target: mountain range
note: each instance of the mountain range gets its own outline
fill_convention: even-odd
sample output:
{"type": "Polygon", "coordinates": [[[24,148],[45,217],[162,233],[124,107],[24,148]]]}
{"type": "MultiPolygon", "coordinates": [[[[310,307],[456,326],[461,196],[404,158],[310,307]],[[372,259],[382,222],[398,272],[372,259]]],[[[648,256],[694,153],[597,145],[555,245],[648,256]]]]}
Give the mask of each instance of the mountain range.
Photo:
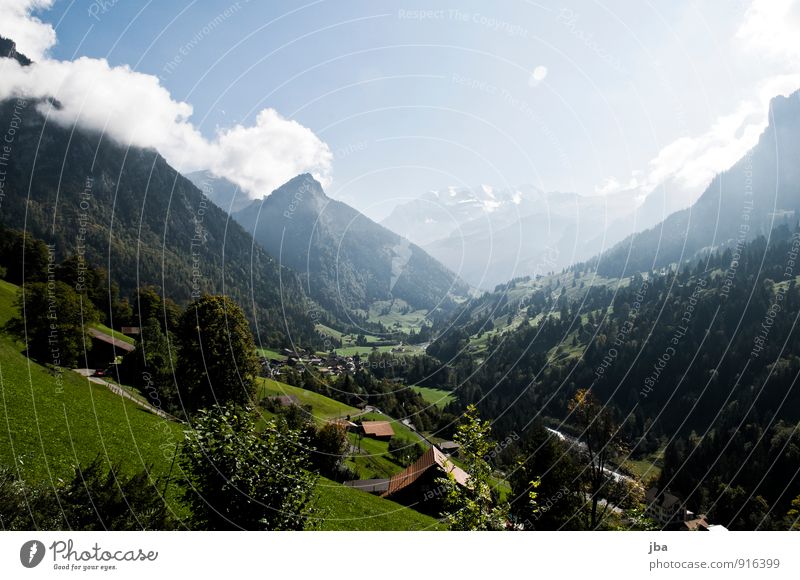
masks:
{"type": "MultiPolygon", "coordinates": [[[[0,125],[15,128],[2,159],[3,180],[0,201],[0,224],[23,231],[50,244],[56,261],[72,255],[108,270],[110,278],[127,297],[140,287],[153,284],[167,297],[185,303],[203,293],[227,293],[243,306],[258,330],[258,339],[267,344],[290,344],[294,341],[313,343],[317,338],[299,277],[277,261],[252,240],[251,236],[154,150],[121,145],[99,133],[76,126],[63,126],[47,119],[47,108],[60,106],[55,102],[10,99],[0,103],[0,125]]],[[[24,65],[31,62],[7,43],[1,48],[24,65]]]]}
{"type": "Polygon", "coordinates": [[[618,276],[665,267],[674,263],[690,262],[714,250],[729,248],[734,250],[760,235],[768,236],[777,225],[796,224],[800,209],[800,90],[787,97],[777,96],[770,102],[768,126],[752,149],[729,169],[716,176],[696,202],[689,208],[673,213],[655,227],[631,236],[599,257],[595,262],[599,273],[605,276],[618,276]]]}
{"type": "Polygon", "coordinates": [[[475,287],[488,289],[519,276],[541,274],[557,270],[595,255],[598,249],[620,241],[626,234],[620,234],[619,222],[629,223],[631,214],[636,211],[636,191],[626,191],[600,196],[584,196],[574,193],[546,192],[529,185],[512,188],[499,188],[483,185],[478,187],[452,188],[431,192],[395,208],[382,224],[421,245],[426,251],[475,287]]]}
{"type": "Polygon", "coordinates": [[[387,300],[404,309],[449,312],[456,301],[466,296],[469,290],[468,286],[419,247],[399,235],[376,223],[345,203],[329,198],[318,181],[307,173],[294,178],[267,196],[232,214],[233,218],[252,234],[255,240],[280,261],[301,275],[307,295],[344,322],[351,323],[366,316],[372,304],[387,300]]]}

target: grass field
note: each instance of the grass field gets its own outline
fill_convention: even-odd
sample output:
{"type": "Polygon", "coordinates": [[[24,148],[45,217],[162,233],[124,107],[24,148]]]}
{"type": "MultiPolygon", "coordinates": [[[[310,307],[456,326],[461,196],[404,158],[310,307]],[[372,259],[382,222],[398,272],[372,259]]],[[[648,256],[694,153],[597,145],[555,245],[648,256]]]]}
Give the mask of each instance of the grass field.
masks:
{"type": "MultiPolygon", "coordinates": [[[[26,482],[46,484],[71,477],[74,465],[87,463],[99,456],[111,463],[120,463],[129,471],[147,468],[155,475],[165,474],[169,468],[175,444],[182,441],[184,428],[181,424],[163,420],[67,369],[59,373],[31,361],[22,354],[23,346],[7,336],[0,334],[0,465],[12,467],[26,482]]],[[[319,527],[324,530],[436,530],[444,528],[437,520],[395,503],[321,478],[316,491],[319,527]]],[[[292,394],[311,405],[318,417],[331,417],[354,412],[358,410],[316,394],[270,380],[262,385],[262,393],[292,394]]],[[[0,280],[0,324],[4,324],[12,315],[17,287],[0,280]]],[[[167,500],[172,504],[178,486],[172,486],[167,500]]],[[[177,507],[178,518],[186,513],[177,507]]],[[[377,460],[393,464],[383,456],[377,460]]]]}
{"type": "Polygon", "coordinates": [[[368,317],[369,322],[377,323],[381,323],[389,330],[403,332],[418,331],[425,322],[428,310],[410,310],[409,305],[400,299],[392,301],[380,301],[371,305],[368,317]]]}
{"type": "Polygon", "coordinates": [[[348,437],[354,448],[360,447],[364,455],[355,455],[349,458],[345,462],[348,466],[356,470],[359,479],[387,478],[401,471],[403,467],[394,462],[390,457],[388,451],[388,442],[375,440],[365,437],[361,438],[360,443],[358,436],[352,432],[348,437]]]}
{"type": "Polygon", "coordinates": [[[438,520],[396,503],[365,492],[338,484],[321,477],[317,487],[317,506],[320,511],[320,527],[324,530],[382,531],[397,530],[442,530],[446,529],[438,520]]]}
{"type": "MultiPolygon", "coordinates": [[[[48,482],[71,476],[73,465],[89,462],[98,456],[123,464],[129,471],[152,467],[154,473],[165,473],[169,467],[174,444],[183,440],[183,427],[179,424],[163,420],[67,369],[57,373],[31,361],[22,355],[23,346],[5,335],[0,335],[0,464],[15,467],[24,479],[34,482],[48,482]]],[[[0,325],[11,317],[15,286],[2,282],[0,286],[0,325]]]]}
{"type": "Polygon", "coordinates": [[[264,357],[268,359],[285,360],[288,358],[286,355],[281,354],[277,351],[271,349],[261,348],[257,348],[258,355],[264,357]]]}
{"type": "Polygon", "coordinates": [[[411,386],[412,390],[420,393],[424,400],[429,403],[438,407],[442,408],[455,399],[455,397],[451,392],[439,389],[417,386],[411,386]]]}
{"type": "Polygon", "coordinates": [[[357,408],[349,406],[320,394],[270,379],[259,379],[260,383],[258,394],[258,401],[269,396],[292,395],[296,396],[302,405],[310,405],[312,409],[312,414],[316,420],[321,421],[328,419],[353,415],[359,412],[357,408]]]}

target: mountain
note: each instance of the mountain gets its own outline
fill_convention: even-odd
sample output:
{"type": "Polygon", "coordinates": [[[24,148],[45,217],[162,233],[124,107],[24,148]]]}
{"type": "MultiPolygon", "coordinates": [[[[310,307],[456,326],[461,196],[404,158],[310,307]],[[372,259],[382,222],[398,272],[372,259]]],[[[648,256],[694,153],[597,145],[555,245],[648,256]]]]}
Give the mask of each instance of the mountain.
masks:
{"type": "Polygon", "coordinates": [[[31,61],[28,57],[21,53],[17,52],[15,42],[0,35],[0,57],[12,58],[20,64],[24,66],[30,65],[31,61]]]}
{"type": "Polygon", "coordinates": [[[185,174],[185,176],[211,200],[218,206],[229,213],[234,213],[248,206],[252,201],[240,187],[226,179],[216,176],[208,170],[202,170],[185,174]]]}
{"type": "Polygon", "coordinates": [[[369,219],[350,206],[327,197],[320,184],[309,173],[294,178],[263,199],[232,215],[264,248],[303,276],[307,294],[343,321],[352,321],[353,316],[364,317],[370,306],[379,301],[401,301],[409,309],[442,312],[452,308],[454,299],[467,294],[468,288],[460,279],[413,243],[369,219]]]}
{"type": "Polygon", "coordinates": [[[604,254],[595,262],[599,273],[605,276],[617,276],[662,268],[673,263],[691,262],[713,250],[729,248],[735,250],[759,235],[768,236],[774,227],[785,223],[794,224],[800,215],[800,95],[800,90],[788,97],[778,96],[771,101],[768,126],[755,146],[731,168],[715,177],[699,199],[689,208],[676,212],[651,229],[632,235],[604,254]]]}
{"type": "Polygon", "coordinates": [[[573,193],[552,192],[546,193],[532,186],[499,189],[484,185],[476,188],[451,188],[427,193],[421,197],[399,206],[381,223],[421,245],[428,253],[476,287],[488,289],[516,277],[539,274],[557,270],[595,255],[598,249],[620,241],[630,231],[610,226],[627,219],[636,208],[636,192],[627,191],[601,196],[583,196],[573,193]]]}
{"type": "Polygon", "coordinates": [[[241,304],[259,331],[257,339],[266,344],[285,344],[315,340],[314,329],[308,314],[308,306],[297,276],[283,267],[254,242],[250,235],[203,195],[201,191],[169,165],[156,151],[119,145],[103,135],[77,127],[63,127],[47,120],[40,111],[50,105],[42,102],[8,100],[0,103],[0,125],[17,127],[0,168],[4,171],[0,201],[0,224],[25,231],[52,244],[56,261],[75,254],[108,270],[110,277],[126,296],[142,285],[156,285],[167,296],[184,303],[203,292],[228,294],[241,304]]]}

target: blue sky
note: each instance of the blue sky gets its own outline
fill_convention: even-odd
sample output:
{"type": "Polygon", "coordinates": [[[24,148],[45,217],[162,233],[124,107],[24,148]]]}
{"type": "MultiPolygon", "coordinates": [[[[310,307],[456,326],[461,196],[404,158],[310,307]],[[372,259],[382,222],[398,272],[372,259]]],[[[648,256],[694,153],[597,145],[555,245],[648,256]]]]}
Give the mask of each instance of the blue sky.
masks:
{"type": "MultiPolygon", "coordinates": [[[[191,124],[208,140],[229,127],[253,125],[259,112],[267,107],[310,130],[331,152],[326,182],[329,193],[379,218],[400,202],[431,189],[484,183],[502,187],[530,183],[545,189],[593,194],[631,188],[646,191],[681,172],[678,195],[697,196],[708,178],[749,146],[766,120],[766,101],[771,93],[799,88],[791,35],[773,28],[789,25],[799,12],[795,2],[576,2],[556,5],[515,0],[503,2],[386,2],[364,1],[272,2],[130,2],[62,0],[32,14],[53,27],[57,39],[45,57],[66,62],[84,56],[158,77],[173,100],[192,105],[191,124]]],[[[250,181],[253,196],[271,180],[250,181]]],[[[259,165],[256,151],[244,166],[259,165]]],[[[182,159],[180,169],[195,168],[182,159]]]]}

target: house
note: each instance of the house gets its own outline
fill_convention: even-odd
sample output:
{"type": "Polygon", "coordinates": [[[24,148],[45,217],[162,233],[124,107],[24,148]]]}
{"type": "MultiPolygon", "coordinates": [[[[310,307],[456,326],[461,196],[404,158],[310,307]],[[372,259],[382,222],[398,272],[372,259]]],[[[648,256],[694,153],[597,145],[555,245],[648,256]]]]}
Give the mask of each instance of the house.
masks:
{"type": "Polygon", "coordinates": [[[439,444],[439,448],[448,456],[457,456],[461,445],[453,441],[444,441],[439,444]]]}
{"type": "Polygon", "coordinates": [[[92,348],[87,354],[87,363],[90,368],[101,369],[105,369],[116,361],[116,357],[125,355],[134,350],[136,346],[107,334],[94,328],[88,328],[88,334],[92,344],[92,348]]]}
{"type": "Polygon", "coordinates": [[[401,472],[390,478],[387,490],[381,496],[413,508],[419,511],[436,515],[441,511],[441,502],[445,489],[437,480],[451,472],[457,484],[462,486],[466,485],[469,477],[467,473],[450,461],[444,453],[433,445],[418,460],[401,472]]]}
{"type": "Polygon", "coordinates": [[[395,434],[391,424],[387,421],[363,421],[361,424],[361,433],[365,436],[382,440],[390,440],[395,434]]]}
{"type": "Polygon", "coordinates": [[[661,491],[655,487],[648,489],[645,495],[646,507],[645,515],[663,528],[678,526],[689,520],[693,519],[694,514],[688,510],[680,499],[676,496],[668,491],[661,491]]]}
{"type": "Polygon", "coordinates": [[[700,515],[699,517],[691,519],[681,522],[679,529],[682,531],[709,531],[710,527],[704,515],[700,515]]]}

